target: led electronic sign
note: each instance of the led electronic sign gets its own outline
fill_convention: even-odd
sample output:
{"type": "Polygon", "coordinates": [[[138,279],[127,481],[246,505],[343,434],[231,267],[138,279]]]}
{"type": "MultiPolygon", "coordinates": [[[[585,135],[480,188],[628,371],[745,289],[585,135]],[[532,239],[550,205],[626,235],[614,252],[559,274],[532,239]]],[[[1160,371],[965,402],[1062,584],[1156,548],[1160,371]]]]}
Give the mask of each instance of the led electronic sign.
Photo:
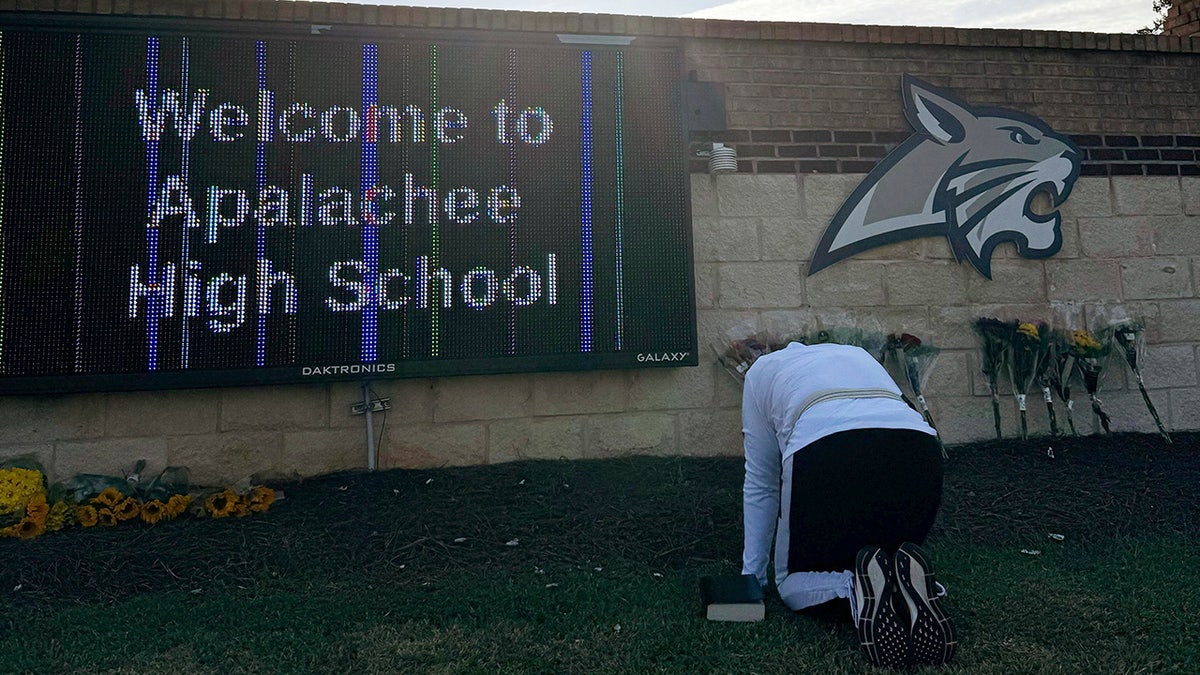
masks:
{"type": "Polygon", "coordinates": [[[452,34],[399,39],[382,34],[356,38],[178,25],[152,29],[129,22],[41,28],[22,23],[0,28],[0,394],[696,364],[696,347],[687,180],[682,140],[677,53],[672,49],[468,41],[452,34]]]}

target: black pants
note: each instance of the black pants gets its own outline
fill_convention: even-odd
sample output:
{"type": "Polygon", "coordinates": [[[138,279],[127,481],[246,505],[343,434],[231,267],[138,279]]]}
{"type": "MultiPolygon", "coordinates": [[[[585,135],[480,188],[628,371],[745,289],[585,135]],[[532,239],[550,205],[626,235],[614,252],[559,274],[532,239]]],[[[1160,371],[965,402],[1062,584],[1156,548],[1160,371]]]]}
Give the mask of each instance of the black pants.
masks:
{"type": "Polygon", "coordinates": [[[912,430],[864,429],[841,432],[819,439],[798,452],[792,459],[792,487],[789,518],[790,538],[788,556],[788,572],[840,571],[853,569],[856,552],[869,544],[894,552],[902,542],[923,543],[933,523],[942,498],[943,472],[940,450],[933,436],[912,430]]]}

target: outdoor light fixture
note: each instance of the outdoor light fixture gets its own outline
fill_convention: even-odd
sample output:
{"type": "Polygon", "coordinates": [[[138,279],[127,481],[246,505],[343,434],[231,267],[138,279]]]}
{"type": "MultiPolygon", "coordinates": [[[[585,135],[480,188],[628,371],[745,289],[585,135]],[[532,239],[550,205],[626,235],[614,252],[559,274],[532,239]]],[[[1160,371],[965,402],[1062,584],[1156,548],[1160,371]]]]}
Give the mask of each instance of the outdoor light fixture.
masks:
{"type": "Polygon", "coordinates": [[[715,174],[732,173],[737,172],[737,154],[734,148],[726,146],[722,143],[713,143],[711,149],[702,150],[697,153],[700,156],[707,156],[709,161],[708,168],[710,174],[715,174]]]}

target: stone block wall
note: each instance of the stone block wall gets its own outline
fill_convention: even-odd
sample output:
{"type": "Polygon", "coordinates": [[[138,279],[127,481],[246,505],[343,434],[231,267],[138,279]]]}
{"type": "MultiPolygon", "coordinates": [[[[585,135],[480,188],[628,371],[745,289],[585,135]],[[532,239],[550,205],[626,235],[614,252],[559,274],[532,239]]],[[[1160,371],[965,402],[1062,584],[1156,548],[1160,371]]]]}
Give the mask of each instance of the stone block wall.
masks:
{"type": "MultiPolygon", "coordinates": [[[[811,252],[832,215],[862,178],[861,174],[817,175],[693,175],[696,242],[710,242],[696,249],[701,344],[756,331],[785,335],[825,326],[863,326],[889,332],[910,332],[943,348],[926,392],[945,439],[950,443],[987,438],[993,434],[988,384],[981,371],[971,320],[980,316],[1048,322],[1059,327],[1094,327],[1114,318],[1133,317],[1146,321],[1148,347],[1144,375],[1160,413],[1173,429],[1199,428],[1197,350],[1200,340],[1200,303],[1196,285],[1200,267],[1200,177],[1082,177],[1062,210],[1064,245],[1058,254],[1042,261],[1019,258],[1011,247],[998,247],[989,282],[968,266],[956,263],[944,238],[909,241],[865,253],[806,277],[811,252]],[[774,200],[745,198],[764,193],[775,195],[774,200]]],[[[1115,361],[1106,377],[1102,398],[1117,430],[1154,431],[1154,425],[1129,374],[1115,361]]],[[[1017,413],[1006,385],[1003,416],[1009,436],[1017,432],[1017,413]]],[[[1040,403],[1029,413],[1033,429],[1042,434],[1049,430],[1040,403]]],[[[1091,415],[1079,408],[1080,431],[1092,431],[1091,415]]]]}
{"type": "MultiPolygon", "coordinates": [[[[739,174],[709,176],[697,160],[691,176],[700,366],[693,368],[531,374],[375,381],[372,396],[391,398],[391,411],[373,416],[381,468],[480,464],[524,459],[599,458],[633,454],[736,455],[740,453],[740,386],[714,362],[711,344],[759,330],[787,334],[816,327],[861,325],[916,334],[943,348],[927,392],[947,441],[954,443],[992,436],[991,409],[969,323],[981,315],[1083,325],[1123,313],[1146,320],[1149,346],[1144,376],[1161,413],[1172,429],[1200,429],[1200,177],[1197,170],[1200,133],[1200,40],[1179,37],[749,22],[421,8],[264,0],[221,1],[0,0],[0,11],[136,15],[467,31],[481,39],[533,32],[622,34],[678,43],[687,72],[727,87],[728,129],[692,133],[692,151],[711,141],[726,141],[740,151],[739,174]],[[954,259],[944,239],[921,239],[865,252],[809,277],[806,268],[817,240],[839,206],[877,161],[909,135],[899,87],[902,72],[951,89],[973,105],[1010,107],[1041,117],[1084,150],[1083,174],[1063,210],[1064,248],[1049,260],[1022,260],[1008,245],[996,249],[990,282],[954,259]]],[[[367,467],[367,428],[349,409],[364,396],[357,383],[0,398],[0,458],[32,453],[59,478],[80,472],[116,473],[145,458],[152,469],[186,464],[200,483],[229,483],[251,475],[288,477],[367,467]]],[[[1127,374],[1113,366],[1102,396],[1118,430],[1152,431],[1152,422],[1127,374]]],[[[1005,434],[1015,434],[1017,418],[1011,398],[1005,398],[1005,434]]],[[[1081,432],[1094,430],[1081,397],[1077,406],[1081,432]]],[[[1045,432],[1045,417],[1035,405],[1030,417],[1035,432],[1045,432]]]]}

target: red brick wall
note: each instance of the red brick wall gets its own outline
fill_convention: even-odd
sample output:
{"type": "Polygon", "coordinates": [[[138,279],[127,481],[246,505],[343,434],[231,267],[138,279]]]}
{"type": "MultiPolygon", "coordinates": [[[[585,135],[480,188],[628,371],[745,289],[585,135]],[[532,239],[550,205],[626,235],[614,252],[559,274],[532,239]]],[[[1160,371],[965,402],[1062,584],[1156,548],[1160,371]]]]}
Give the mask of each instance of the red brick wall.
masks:
{"type": "MultiPolygon", "coordinates": [[[[425,8],[275,0],[0,0],[0,11],[9,11],[217,18],[365,26],[451,29],[515,35],[524,32],[617,34],[678,41],[686,67],[699,80],[722,83],[726,89],[727,131],[693,133],[694,150],[710,141],[723,141],[738,149],[742,172],[864,172],[910,132],[901,110],[900,76],[906,72],[948,89],[974,105],[1013,108],[1041,117],[1058,131],[1073,135],[1085,154],[1086,175],[1196,175],[1200,141],[1200,39],[1168,35],[1118,35],[1053,31],[964,29],[679,19],[607,15],[425,8]]],[[[1178,0],[1170,12],[1181,31],[1194,24],[1200,0],[1178,0]]],[[[692,168],[703,171],[703,162],[697,159],[692,168]]]]}
{"type": "Polygon", "coordinates": [[[1200,0],[1175,0],[1168,11],[1164,27],[1164,33],[1169,36],[1186,37],[1195,37],[1200,36],[1200,0]]]}

